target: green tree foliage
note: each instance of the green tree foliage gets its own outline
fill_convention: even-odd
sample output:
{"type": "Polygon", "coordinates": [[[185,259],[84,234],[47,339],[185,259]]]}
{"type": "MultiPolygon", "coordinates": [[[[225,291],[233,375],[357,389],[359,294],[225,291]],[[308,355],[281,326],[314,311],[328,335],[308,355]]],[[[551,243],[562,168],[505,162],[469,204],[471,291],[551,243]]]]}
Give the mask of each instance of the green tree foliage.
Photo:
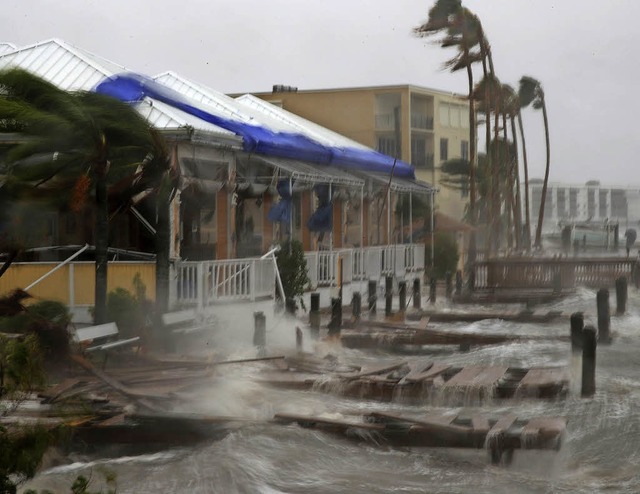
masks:
{"type": "Polygon", "coordinates": [[[296,240],[288,241],[281,242],[281,247],[276,256],[277,263],[286,299],[297,301],[305,309],[304,301],[302,297],[306,288],[310,281],[308,274],[308,270],[303,247],[301,242],[296,240]]]}
{"type": "MultiPolygon", "coordinates": [[[[434,270],[432,275],[439,279],[443,279],[446,272],[456,273],[459,258],[458,251],[458,247],[456,241],[448,234],[440,232],[435,234],[434,253],[434,270]]],[[[425,261],[427,266],[431,266],[431,250],[429,245],[425,252],[425,261]]]]}
{"type": "MultiPolygon", "coordinates": [[[[136,194],[153,188],[168,210],[168,198],[172,183],[168,176],[169,164],[162,140],[141,115],[130,106],[107,96],[89,92],[67,92],[19,68],[0,72],[0,121],[16,122],[22,137],[3,150],[0,171],[4,176],[2,193],[15,198],[32,200],[45,198],[59,208],[82,212],[87,204],[92,204],[95,218],[96,275],[95,318],[98,324],[106,321],[107,256],[109,224],[109,198],[112,212],[127,208],[136,194]]],[[[158,217],[168,221],[168,212],[159,211],[158,217]]],[[[168,249],[168,240],[163,238],[163,246],[168,249]]]]}

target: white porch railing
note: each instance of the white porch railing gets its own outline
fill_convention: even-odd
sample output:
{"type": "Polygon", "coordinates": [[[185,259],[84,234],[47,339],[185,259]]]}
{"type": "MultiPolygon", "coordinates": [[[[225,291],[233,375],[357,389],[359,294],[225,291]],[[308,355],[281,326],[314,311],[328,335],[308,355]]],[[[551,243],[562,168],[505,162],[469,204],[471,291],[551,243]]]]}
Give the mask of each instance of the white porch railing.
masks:
{"type": "MultiPolygon", "coordinates": [[[[185,305],[208,305],[228,301],[253,301],[262,297],[273,297],[275,292],[275,267],[272,258],[249,258],[214,261],[181,262],[176,265],[176,293],[178,302],[185,305]]],[[[349,283],[355,280],[378,279],[385,276],[403,277],[408,274],[424,271],[425,246],[421,244],[401,244],[349,249],[338,249],[331,251],[317,251],[305,253],[311,288],[337,286],[340,280],[340,265],[342,265],[342,283],[349,283]]]]}

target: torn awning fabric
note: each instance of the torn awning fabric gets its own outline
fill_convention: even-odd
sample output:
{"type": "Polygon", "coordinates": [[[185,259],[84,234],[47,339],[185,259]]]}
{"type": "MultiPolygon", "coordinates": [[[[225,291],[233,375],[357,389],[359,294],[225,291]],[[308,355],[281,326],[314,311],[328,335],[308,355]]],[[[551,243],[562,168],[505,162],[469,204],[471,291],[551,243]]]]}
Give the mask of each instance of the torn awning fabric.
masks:
{"type": "Polygon", "coordinates": [[[332,228],[332,204],[330,200],[330,186],[326,184],[320,184],[313,187],[318,199],[318,207],[309,218],[307,222],[308,229],[313,232],[331,232],[332,228]]]}
{"type": "Polygon", "coordinates": [[[107,78],[96,86],[95,91],[102,94],[108,95],[125,102],[134,103],[141,101],[146,97],[160,101],[207,122],[235,133],[243,138],[243,148],[246,152],[299,160],[341,167],[347,170],[359,170],[390,174],[394,176],[411,179],[415,179],[414,168],[409,164],[373,150],[348,147],[328,146],[320,143],[308,136],[298,132],[288,132],[273,130],[261,125],[216,114],[213,107],[199,107],[197,101],[187,98],[176,91],[148,77],[133,73],[124,73],[107,78]]]}
{"type": "Polygon", "coordinates": [[[292,215],[292,203],[291,184],[289,179],[281,179],[277,185],[277,190],[280,197],[280,201],[274,204],[270,209],[267,216],[269,221],[276,223],[283,223],[289,226],[292,215]]]}

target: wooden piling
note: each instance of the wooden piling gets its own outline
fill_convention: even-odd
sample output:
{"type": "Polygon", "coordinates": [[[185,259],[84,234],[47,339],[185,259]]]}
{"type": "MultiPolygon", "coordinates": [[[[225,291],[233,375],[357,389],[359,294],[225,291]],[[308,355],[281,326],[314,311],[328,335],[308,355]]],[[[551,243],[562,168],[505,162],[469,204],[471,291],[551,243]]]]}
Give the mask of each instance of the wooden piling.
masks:
{"type": "Polygon", "coordinates": [[[360,292],[354,292],[352,296],[352,312],[353,318],[357,321],[359,321],[361,317],[361,296],[360,292]]]}
{"type": "Polygon", "coordinates": [[[582,349],[583,347],[582,360],[582,374],[581,397],[590,397],[594,395],[596,389],[595,380],[596,358],[596,352],[597,342],[596,331],[594,327],[590,325],[584,327],[582,334],[583,334],[582,349]]]}
{"type": "Polygon", "coordinates": [[[399,297],[399,310],[401,311],[405,311],[406,309],[406,300],[407,288],[406,281],[399,281],[398,285],[399,297]]]}
{"type": "Polygon", "coordinates": [[[436,295],[437,281],[435,277],[431,277],[430,280],[430,293],[429,297],[430,301],[431,304],[435,304],[436,300],[436,295]]]}
{"type": "Polygon", "coordinates": [[[455,295],[457,296],[461,296],[462,294],[463,278],[461,270],[456,271],[455,291],[455,295]]]}
{"type": "Polygon", "coordinates": [[[598,336],[598,340],[605,345],[611,343],[610,330],[610,317],[609,294],[609,289],[603,288],[597,292],[597,314],[598,336]]]}
{"type": "Polygon", "coordinates": [[[626,312],[626,308],[628,289],[627,277],[621,277],[616,280],[615,284],[616,290],[616,311],[617,315],[621,315],[626,312]]]}
{"type": "Polygon", "coordinates": [[[413,293],[412,297],[413,299],[413,307],[417,309],[421,309],[421,295],[420,278],[415,278],[413,282],[413,293]]]}
{"type": "Polygon", "coordinates": [[[582,344],[583,336],[582,334],[584,326],[584,316],[582,312],[576,312],[571,315],[570,319],[571,337],[571,347],[572,353],[579,353],[582,349],[582,344]]]}
{"type": "Polygon", "coordinates": [[[556,294],[560,294],[562,290],[562,280],[560,271],[558,271],[553,274],[553,293],[556,294]]]}
{"type": "Polygon", "coordinates": [[[311,304],[310,309],[309,317],[309,321],[311,332],[312,337],[317,339],[319,337],[321,316],[320,315],[320,293],[312,293],[310,297],[311,304]]]}
{"type": "Polygon", "coordinates": [[[453,292],[452,273],[448,270],[445,274],[445,283],[446,289],[445,294],[447,299],[451,299],[453,292]]]}
{"type": "Polygon", "coordinates": [[[393,278],[390,276],[385,276],[385,316],[392,316],[393,291],[393,278]]]}
{"type": "Polygon", "coordinates": [[[377,282],[374,280],[369,280],[368,285],[368,308],[370,315],[376,315],[377,295],[377,282]]]}
{"type": "Polygon", "coordinates": [[[303,350],[303,334],[301,328],[297,327],[296,328],[296,351],[300,354],[303,350]]]}
{"type": "Polygon", "coordinates": [[[339,297],[335,298],[331,298],[331,320],[329,324],[328,330],[328,335],[331,336],[339,335],[341,330],[342,322],[342,299],[339,297]]]}
{"type": "Polygon", "coordinates": [[[266,345],[266,317],[264,313],[260,311],[261,312],[254,312],[254,328],[253,345],[258,348],[259,354],[265,353],[266,345]]]}

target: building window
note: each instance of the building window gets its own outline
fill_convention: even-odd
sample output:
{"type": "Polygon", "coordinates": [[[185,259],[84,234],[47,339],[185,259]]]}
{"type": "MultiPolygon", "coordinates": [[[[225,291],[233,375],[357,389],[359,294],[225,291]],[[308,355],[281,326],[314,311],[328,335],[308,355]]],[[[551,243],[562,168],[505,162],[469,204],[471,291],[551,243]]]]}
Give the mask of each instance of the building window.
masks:
{"type": "Polygon", "coordinates": [[[461,158],[468,161],[469,159],[469,142],[462,139],[461,144],[461,158]]]}
{"type": "Polygon", "coordinates": [[[446,138],[441,138],[440,141],[440,161],[444,161],[448,160],[448,139],[446,138]]]}
{"type": "Polygon", "coordinates": [[[395,157],[397,152],[397,148],[396,141],[395,137],[378,137],[378,141],[377,150],[381,153],[391,156],[395,157]]]}

